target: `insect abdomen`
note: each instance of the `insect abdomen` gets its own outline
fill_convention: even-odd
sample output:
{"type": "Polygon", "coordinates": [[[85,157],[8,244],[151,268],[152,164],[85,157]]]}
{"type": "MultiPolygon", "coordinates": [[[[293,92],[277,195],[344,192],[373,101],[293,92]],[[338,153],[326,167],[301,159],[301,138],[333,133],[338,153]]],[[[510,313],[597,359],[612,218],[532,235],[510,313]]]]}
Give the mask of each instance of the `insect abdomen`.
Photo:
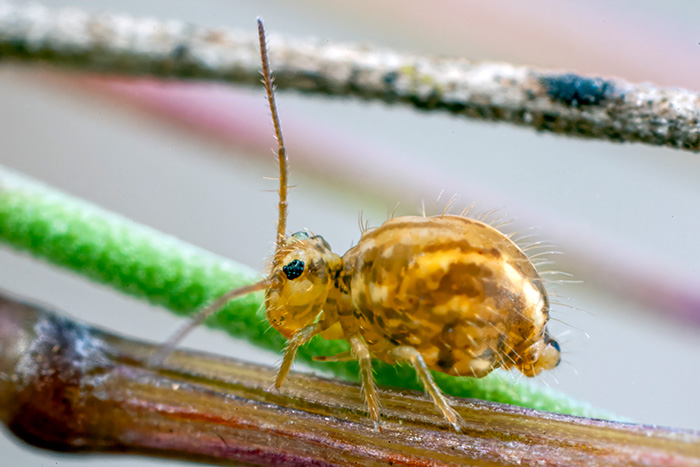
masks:
{"type": "Polygon", "coordinates": [[[350,292],[354,309],[353,326],[365,339],[377,357],[390,362],[389,352],[397,346],[406,345],[419,349],[429,368],[454,375],[483,376],[498,366],[510,366],[519,350],[529,346],[531,340],[541,338],[547,318],[547,301],[538,275],[523,253],[504,235],[485,224],[457,216],[426,217],[403,217],[390,220],[380,227],[365,234],[357,245],[344,256],[345,273],[351,276],[350,292]]]}

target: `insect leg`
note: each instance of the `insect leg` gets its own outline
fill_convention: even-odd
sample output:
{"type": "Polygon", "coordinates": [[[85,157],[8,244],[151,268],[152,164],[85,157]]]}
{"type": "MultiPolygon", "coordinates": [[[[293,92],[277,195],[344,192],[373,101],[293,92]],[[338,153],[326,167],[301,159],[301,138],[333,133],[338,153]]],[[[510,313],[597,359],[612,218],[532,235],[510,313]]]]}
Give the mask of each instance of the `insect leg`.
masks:
{"type": "Polygon", "coordinates": [[[302,345],[307,342],[321,330],[319,323],[314,323],[303,328],[293,335],[291,339],[289,339],[282,363],[277,373],[275,384],[275,388],[280,388],[290,369],[298,349],[302,345]]]}
{"type": "Polygon", "coordinates": [[[355,335],[348,338],[351,346],[352,353],[359,362],[363,389],[368,406],[370,416],[374,423],[376,429],[379,429],[379,415],[380,413],[379,400],[374,382],[371,363],[371,356],[369,348],[364,340],[359,335],[355,335]]]}
{"type": "Polygon", "coordinates": [[[442,392],[434,381],[425,363],[421,354],[415,348],[407,346],[398,346],[391,352],[397,360],[411,363],[415,369],[426,390],[429,394],[444,416],[457,432],[460,432],[460,427],[463,423],[462,419],[450,405],[442,392]]]}

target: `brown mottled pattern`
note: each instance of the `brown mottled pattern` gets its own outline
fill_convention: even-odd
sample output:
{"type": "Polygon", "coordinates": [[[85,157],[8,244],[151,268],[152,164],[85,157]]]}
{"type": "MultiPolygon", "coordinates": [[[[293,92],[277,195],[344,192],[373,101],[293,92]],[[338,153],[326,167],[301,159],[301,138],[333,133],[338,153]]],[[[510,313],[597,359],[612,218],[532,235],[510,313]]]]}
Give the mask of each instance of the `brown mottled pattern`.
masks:
{"type": "Polygon", "coordinates": [[[504,235],[486,224],[459,216],[403,217],[393,219],[363,235],[359,243],[344,255],[341,283],[349,284],[349,294],[336,289],[330,293],[324,319],[330,322],[340,321],[346,335],[361,334],[376,357],[392,364],[393,358],[390,353],[395,347],[404,345],[416,348],[422,355],[429,368],[454,375],[482,377],[497,367],[517,367],[527,375],[540,372],[532,367],[541,349],[548,311],[547,296],[535,268],[522,251],[504,235]]]}
{"type": "Polygon", "coordinates": [[[357,245],[340,258],[321,237],[296,234],[287,238],[275,255],[266,296],[267,317],[270,323],[289,339],[312,324],[324,338],[350,338],[359,335],[368,346],[372,355],[388,363],[394,363],[397,348],[406,346],[417,350],[430,369],[454,375],[482,377],[498,367],[516,368],[527,376],[534,376],[544,369],[552,369],[559,361],[559,348],[546,333],[549,305],[541,280],[532,263],[520,249],[504,235],[486,224],[460,216],[438,216],[434,217],[401,217],[390,220],[379,227],[365,232],[357,245]],[[293,261],[303,262],[303,273],[288,281],[282,270],[293,261]]]}

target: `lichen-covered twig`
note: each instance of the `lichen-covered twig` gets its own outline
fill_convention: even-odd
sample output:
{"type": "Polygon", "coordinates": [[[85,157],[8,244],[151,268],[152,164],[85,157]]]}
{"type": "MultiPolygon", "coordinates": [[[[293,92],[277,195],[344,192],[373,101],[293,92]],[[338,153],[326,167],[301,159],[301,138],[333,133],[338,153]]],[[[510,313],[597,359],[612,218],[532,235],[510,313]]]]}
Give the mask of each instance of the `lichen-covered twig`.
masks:
{"type": "Polygon", "coordinates": [[[453,432],[426,396],[410,391],[382,391],[384,420],[378,432],[366,415],[359,387],[306,375],[291,375],[281,390],[270,389],[275,370],[203,354],[176,352],[164,367],[150,367],[145,363],[154,346],[115,336],[0,296],[0,421],[23,440],[37,446],[65,452],[116,452],[230,464],[238,461],[260,465],[366,465],[370,466],[527,465],[572,466],[609,465],[646,466],[700,466],[700,432],[601,421],[553,414],[475,400],[455,400],[452,404],[466,422],[462,434],[453,432]]]}
{"type": "MultiPolygon", "coordinates": [[[[459,59],[435,59],[352,45],[317,43],[309,41],[276,40],[273,35],[271,51],[278,88],[407,104],[419,109],[438,110],[469,117],[506,122],[561,134],[596,138],[619,142],[626,141],[668,146],[700,151],[700,95],[681,89],[665,89],[648,84],[638,85],[615,79],[594,78],[502,63],[477,63],[459,59]]],[[[131,18],[123,15],[93,14],[74,9],[52,9],[39,6],[15,6],[0,2],[0,58],[44,62],[64,67],[115,74],[148,75],[171,79],[218,80],[249,85],[259,85],[259,63],[252,23],[250,34],[195,26],[181,22],[131,18]]]]}

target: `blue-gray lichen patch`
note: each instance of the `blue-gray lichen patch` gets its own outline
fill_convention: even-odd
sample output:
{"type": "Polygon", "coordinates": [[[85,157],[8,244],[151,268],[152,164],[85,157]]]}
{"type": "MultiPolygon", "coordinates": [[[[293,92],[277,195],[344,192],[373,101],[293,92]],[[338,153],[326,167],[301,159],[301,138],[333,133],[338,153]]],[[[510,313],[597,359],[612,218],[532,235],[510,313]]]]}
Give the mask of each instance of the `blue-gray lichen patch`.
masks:
{"type": "Polygon", "coordinates": [[[590,78],[571,73],[559,74],[541,75],[540,80],[548,95],[553,99],[569,106],[578,107],[586,105],[597,105],[608,99],[616,95],[615,84],[611,81],[600,78],[590,78]]]}

